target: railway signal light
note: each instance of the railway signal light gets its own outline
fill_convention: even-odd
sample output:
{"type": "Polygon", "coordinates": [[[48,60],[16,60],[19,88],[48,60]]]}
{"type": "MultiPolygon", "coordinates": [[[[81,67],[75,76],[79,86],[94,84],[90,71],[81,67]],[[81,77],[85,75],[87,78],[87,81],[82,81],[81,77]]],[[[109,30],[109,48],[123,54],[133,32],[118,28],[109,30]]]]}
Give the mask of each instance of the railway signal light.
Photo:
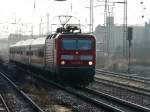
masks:
{"type": "Polygon", "coordinates": [[[132,42],[131,41],[133,38],[133,28],[132,27],[128,27],[128,35],[127,39],[129,42],[129,47],[133,46],[132,45],[132,42]]]}
{"type": "Polygon", "coordinates": [[[128,41],[131,41],[133,37],[132,35],[133,33],[133,28],[132,27],[128,27],[128,39],[127,37],[128,41]]]}

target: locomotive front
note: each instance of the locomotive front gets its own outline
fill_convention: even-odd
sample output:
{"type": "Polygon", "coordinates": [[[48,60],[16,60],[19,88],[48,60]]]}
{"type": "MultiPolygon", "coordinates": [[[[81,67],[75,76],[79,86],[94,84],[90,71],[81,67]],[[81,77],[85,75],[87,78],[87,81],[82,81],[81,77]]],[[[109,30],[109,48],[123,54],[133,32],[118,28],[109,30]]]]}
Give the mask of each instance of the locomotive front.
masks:
{"type": "Polygon", "coordinates": [[[58,46],[57,55],[58,53],[57,60],[58,70],[61,74],[65,74],[63,76],[74,78],[86,78],[91,80],[92,78],[92,81],[95,73],[95,68],[96,60],[95,62],[96,56],[95,38],[93,35],[81,34],[64,34],[59,36],[58,41],[57,48],[58,46]]]}

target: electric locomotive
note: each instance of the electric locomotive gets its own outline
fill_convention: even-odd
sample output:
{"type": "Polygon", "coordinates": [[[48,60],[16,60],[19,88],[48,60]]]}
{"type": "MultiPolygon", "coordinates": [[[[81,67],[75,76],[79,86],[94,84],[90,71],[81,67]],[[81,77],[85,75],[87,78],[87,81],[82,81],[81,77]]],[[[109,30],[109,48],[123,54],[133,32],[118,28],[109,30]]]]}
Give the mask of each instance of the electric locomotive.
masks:
{"type": "Polygon", "coordinates": [[[81,30],[75,26],[68,26],[65,28],[62,27],[57,29],[56,33],[42,37],[43,38],[32,39],[16,43],[16,44],[10,46],[10,60],[20,63],[24,65],[40,69],[40,70],[45,71],[49,73],[48,75],[51,76],[51,75],[59,77],[67,80],[76,81],[80,81],[78,80],[90,82],[93,81],[95,72],[96,58],[96,41],[94,36],[90,34],[87,34],[81,33],[81,30]],[[75,32],[78,30],[80,32],[75,32]]]}

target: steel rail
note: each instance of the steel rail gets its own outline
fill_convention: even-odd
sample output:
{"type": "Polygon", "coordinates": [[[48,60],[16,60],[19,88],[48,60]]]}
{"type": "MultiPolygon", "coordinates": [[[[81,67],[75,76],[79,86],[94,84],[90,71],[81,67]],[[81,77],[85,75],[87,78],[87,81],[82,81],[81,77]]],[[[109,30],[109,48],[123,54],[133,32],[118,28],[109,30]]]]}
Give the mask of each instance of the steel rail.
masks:
{"type": "Polygon", "coordinates": [[[116,82],[109,80],[98,77],[95,77],[95,82],[104,84],[110,86],[110,85],[114,87],[124,89],[138,94],[150,96],[150,91],[146,89],[137,87],[135,86],[125,84],[117,82],[116,82]]]}
{"type": "Polygon", "coordinates": [[[0,74],[3,78],[9,82],[9,84],[10,84],[16,89],[19,94],[23,96],[23,98],[29,102],[36,112],[44,112],[34,101],[33,102],[31,98],[30,98],[20,89],[19,88],[16,84],[7,77],[4,73],[0,72],[0,74]]]}
{"type": "Polygon", "coordinates": [[[84,100],[87,101],[87,102],[92,104],[98,107],[99,108],[103,108],[105,110],[113,112],[125,112],[121,110],[105,103],[89,97],[85,95],[83,95],[75,91],[73,91],[69,89],[64,87],[59,84],[46,79],[40,76],[34,75],[33,74],[31,75],[39,80],[43,81],[43,82],[48,84],[48,85],[56,87],[71,94],[76,96],[79,97],[79,98],[84,100]]]}
{"type": "MultiPolygon", "coordinates": [[[[43,82],[48,84],[48,85],[56,87],[71,94],[76,96],[79,97],[79,98],[84,100],[92,104],[93,104],[99,108],[105,108],[103,109],[108,111],[115,112],[125,112],[121,110],[105,103],[103,102],[97,101],[99,100],[93,99],[92,98],[85,96],[87,95],[82,95],[78,93],[75,91],[73,91],[69,89],[64,87],[57,83],[53,81],[51,81],[47,79],[43,78],[45,77],[39,76],[39,75],[29,71],[26,71],[31,74],[32,74],[32,76],[39,80],[43,81],[43,82]]],[[[25,69],[19,68],[22,70],[23,70],[25,69]]]]}
{"type": "MultiPolygon", "coordinates": [[[[77,92],[77,91],[64,87],[57,83],[50,81],[49,80],[44,78],[40,76],[32,75],[35,77],[50,85],[51,86],[53,85],[54,86],[69,93],[74,95],[90,103],[91,103],[100,108],[101,106],[101,108],[105,108],[105,110],[113,112],[126,112],[123,110],[118,108],[104,102],[97,100],[94,98],[88,97],[87,95],[83,95],[83,94],[77,92]]],[[[141,112],[149,112],[150,110],[150,109],[136,104],[120,99],[109,95],[107,95],[103,93],[100,94],[100,91],[99,93],[96,91],[95,91],[88,89],[88,93],[90,91],[92,93],[98,95],[100,95],[110,100],[110,101],[112,100],[118,103],[122,103],[120,104],[125,105],[125,107],[133,109],[136,111],[137,110],[141,112]]],[[[88,88],[83,88],[86,89],[88,88]]]]}
{"type": "Polygon", "coordinates": [[[97,73],[101,74],[99,73],[103,74],[104,78],[100,76],[96,75],[95,77],[95,81],[99,82],[98,81],[98,80],[102,82],[105,81],[106,83],[106,81],[113,84],[124,86],[124,88],[127,87],[131,89],[132,88],[140,91],[138,92],[141,93],[145,94],[146,93],[148,95],[150,95],[150,82],[146,81],[142,79],[137,79],[131,76],[131,77],[126,76],[128,75],[120,75],[114,72],[110,72],[102,70],[97,73]],[[114,78],[112,81],[109,77],[109,76],[120,80],[121,80],[122,78],[123,82],[119,81],[115,81],[114,78]],[[124,81],[125,80],[128,82],[124,83],[124,81]],[[141,85],[139,85],[135,83],[139,83],[141,85]],[[108,77],[105,76],[107,75],[108,77]],[[105,79],[108,78],[110,79],[105,79]]]}
{"type": "Polygon", "coordinates": [[[95,95],[105,98],[111,101],[116,102],[125,106],[126,107],[128,107],[137,111],[144,112],[150,112],[150,109],[146,107],[136,104],[130,102],[116,97],[106,94],[102,92],[97,91],[89,88],[77,87],[80,88],[82,90],[95,95]]]}
{"type": "Polygon", "coordinates": [[[119,73],[108,71],[100,69],[96,69],[96,73],[105,73],[107,75],[113,75],[113,76],[122,78],[127,79],[131,79],[129,80],[133,79],[132,80],[146,83],[150,84],[150,78],[146,78],[138,76],[131,76],[131,74],[119,73]]]}
{"type": "MultiPolygon", "coordinates": [[[[124,112],[124,111],[112,106],[108,104],[97,100],[89,97],[85,95],[83,95],[77,92],[64,87],[59,84],[56,83],[46,79],[44,77],[35,75],[34,73],[34,76],[32,72],[32,76],[36,77],[37,78],[50,85],[51,86],[53,85],[54,86],[69,93],[74,95],[80,98],[93,104],[99,107],[106,108],[104,109],[112,112],[124,112]]],[[[150,110],[150,109],[139,105],[128,102],[120,99],[119,101],[118,99],[111,96],[111,97],[111,98],[110,97],[110,96],[105,96],[105,97],[110,98],[110,101],[111,100],[114,100],[115,102],[115,100],[122,103],[123,105],[127,105],[129,107],[134,108],[142,112],[149,112],[150,110]]]]}
{"type": "Polygon", "coordinates": [[[5,111],[10,112],[10,110],[7,105],[4,99],[0,93],[0,99],[2,104],[0,105],[4,107],[0,107],[0,111],[5,111]]]}

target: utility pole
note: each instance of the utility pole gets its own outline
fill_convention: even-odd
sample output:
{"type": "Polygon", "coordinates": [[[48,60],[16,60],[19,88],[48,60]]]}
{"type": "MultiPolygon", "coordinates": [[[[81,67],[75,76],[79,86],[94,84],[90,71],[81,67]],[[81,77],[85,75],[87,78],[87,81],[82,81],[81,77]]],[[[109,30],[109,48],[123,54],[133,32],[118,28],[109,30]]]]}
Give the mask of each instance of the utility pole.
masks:
{"type": "Polygon", "coordinates": [[[33,24],[31,27],[31,35],[33,39],[33,24]]]}
{"type": "Polygon", "coordinates": [[[39,36],[41,36],[42,32],[41,34],[41,29],[42,21],[42,17],[41,20],[39,24],[39,36]]]}
{"type": "Polygon", "coordinates": [[[124,11],[123,24],[123,55],[126,59],[127,57],[127,52],[128,48],[127,41],[127,0],[124,0],[124,11]]]}
{"type": "Polygon", "coordinates": [[[41,36],[41,22],[39,25],[39,36],[41,36]]]}
{"type": "Polygon", "coordinates": [[[90,32],[93,33],[93,15],[94,17],[93,12],[93,0],[90,0],[90,32]]]}
{"type": "Polygon", "coordinates": [[[104,13],[104,24],[105,36],[103,42],[104,40],[105,47],[104,51],[109,54],[108,51],[109,53],[109,49],[108,46],[109,48],[108,44],[109,46],[108,38],[108,23],[107,19],[108,15],[107,17],[108,4],[108,0],[105,0],[104,13]]]}
{"type": "Polygon", "coordinates": [[[47,13],[47,35],[49,32],[49,13],[47,13]]]}

